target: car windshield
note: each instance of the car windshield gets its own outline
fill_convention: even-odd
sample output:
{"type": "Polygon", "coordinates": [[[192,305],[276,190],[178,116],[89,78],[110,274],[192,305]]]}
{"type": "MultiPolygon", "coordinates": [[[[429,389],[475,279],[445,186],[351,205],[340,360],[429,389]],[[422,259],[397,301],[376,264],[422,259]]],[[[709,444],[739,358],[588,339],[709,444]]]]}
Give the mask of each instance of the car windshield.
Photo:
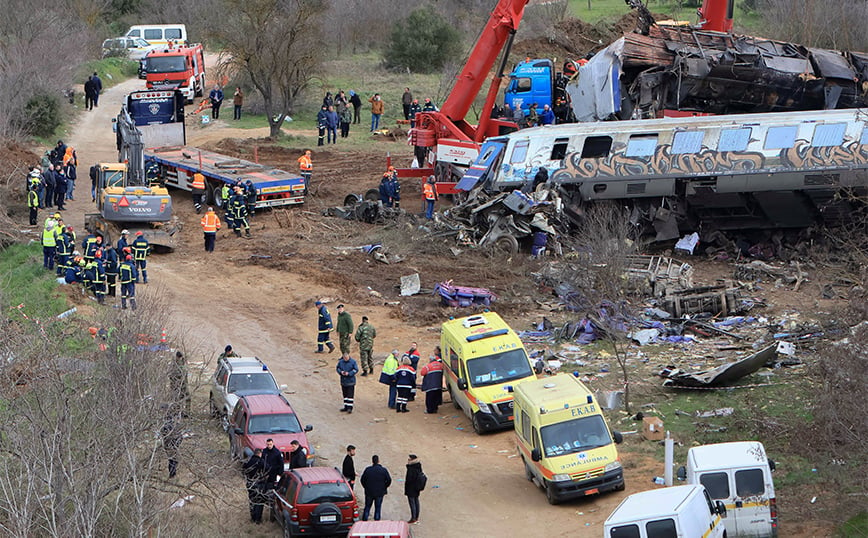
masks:
{"type": "Polygon", "coordinates": [[[265,371],[260,373],[234,374],[229,377],[228,386],[227,388],[229,393],[234,393],[240,391],[256,391],[267,392],[272,391],[276,392],[278,389],[272,376],[265,371]]]}
{"type": "Polygon", "coordinates": [[[477,387],[486,386],[528,377],[533,373],[528,359],[524,349],[519,348],[501,353],[473,359],[467,361],[470,385],[477,387]]]}
{"type": "Polygon", "coordinates": [[[147,73],[159,73],[182,72],[186,70],[185,56],[152,56],[147,59],[147,73]]]}
{"type": "Polygon", "coordinates": [[[609,445],[612,441],[602,416],[598,415],[593,415],[542,427],[541,434],[546,457],[558,456],[580,452],[609,445]]]}
{"type": "Polygon", "coordinates": [[[352,493],[348,486],[345,482],[334,482],[332,483],[321,483],[305,484],[301,486],[298,493],[297,504],[317,504],[329,502],[345,502],[353,500],[352,493]]]}
{"type": "Polygon", "coordinates": [[[264,415],[252,416],[249,421],[248,430],[248,434],[285,433],[301,433],[302,429],[299,422],[294,414],[272,414],[270,415],[264,415]]]}

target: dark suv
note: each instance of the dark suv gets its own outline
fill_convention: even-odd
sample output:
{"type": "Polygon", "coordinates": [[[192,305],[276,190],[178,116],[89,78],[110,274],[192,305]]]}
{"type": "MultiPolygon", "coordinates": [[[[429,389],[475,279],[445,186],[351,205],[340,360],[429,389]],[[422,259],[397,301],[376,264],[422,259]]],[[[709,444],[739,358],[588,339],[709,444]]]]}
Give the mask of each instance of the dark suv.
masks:
{"type": "Polygon", "coordinates": [[[351,527],[359,518],[358,505],[353,492],[340,471],[336,468],[324,467],[306,467],[285,472],[273,493],[271,504],[271,519],[280,522],[284,532],[284,537],[307,536],[317,536],[341,534],[346,535],[351,527]]]}
{"type": "Polygon", "coordinates": [[[309,425],[302,427],[292,407],[282,394],[243,395],[238,401],[230,418],[229,436],[230,440],[230,456],[236,460],[244,459],[245,449],[249,448],[251,452],[257,448],[265,448],[267,439],[272,438],[275,445],[284,455],[284,468],[288,471],[291,454],[291,443],[294,439],[307,451],[308,465],[313,465],[315,461],[314,451],[305,434],[314,428],[309,425]]]}

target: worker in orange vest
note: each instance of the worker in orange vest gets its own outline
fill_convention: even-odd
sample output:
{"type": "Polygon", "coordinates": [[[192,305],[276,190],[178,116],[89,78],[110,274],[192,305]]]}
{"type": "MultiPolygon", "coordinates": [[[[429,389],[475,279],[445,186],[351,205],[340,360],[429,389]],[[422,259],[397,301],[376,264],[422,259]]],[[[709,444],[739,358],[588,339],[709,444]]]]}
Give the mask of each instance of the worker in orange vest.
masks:
{"type": "Polygon", "coordinates": [[[313,164],[312,166],[311,150],[306,150],[304,154],[300,157],[298,159],[300,170],[300,174],[304,180],[305,188],[305,193],[306,193],[310,182],[312,171],[313,164]]]}
{"type": "Polygon", "coordinates": [[[205,180],[204,175],[200,172],[195,172],[193,176],[191,187],[194,205],[197,214],[201,213],[202,204],[205,194],[205,180]]]}
{"type": "Polygon", "coordinates": [[[206,214],[200,220],[204,235],[204,240],[205,250],[208,252],[213,252],[214,250],[216,235],[217,230],[221,228],[221,222],[212,207],[208,207],[206,214]]]}
{"type": "Polygon", "coordinates": [[[423,195],[426,202],[426,218],[430,221],[433,217],[433,212],[435,203],[438,198],[438,194],[436,188],[435,177],[431,174],[423,186],[423,195]]]}

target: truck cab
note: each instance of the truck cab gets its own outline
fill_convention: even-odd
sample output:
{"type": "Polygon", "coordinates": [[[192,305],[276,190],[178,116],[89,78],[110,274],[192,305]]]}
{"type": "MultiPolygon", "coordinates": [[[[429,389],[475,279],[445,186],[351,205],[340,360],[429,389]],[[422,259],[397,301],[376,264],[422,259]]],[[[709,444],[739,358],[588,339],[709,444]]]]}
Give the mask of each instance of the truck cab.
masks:
{"type": "Polygon", "coordinates": [[[680,475],[685,473],[688,484],[702,484],[712,499],[722,501],[728,512],[727,527],[728,535],[734,537],[777,537],[777,512],[774,486],[771,473],[772,467],[762,443],[753,441],[712,444],[694,447],[688,451],[686,469],[679,469],[680,475]]]}
{"type": "Polygon", "coordinates": [[[471,419],[474,431],[479,434],[489,431],[512,428],[514,419],[512,387],[536,378],[529,358],[519,337],[500,316],[492,312],[447,321],[441,327],[441,348],[447,367],[444,373],[453,404],[457,409],[461,409],[471,419]]]}
{"type": "Polygon", "coordinates": [[[505,103],[510,105],[513,109],[522,108],[526,114],[531,104],[536,102],[538,111],[542,111],[544,105],[554,106],[553,98],[555,75],[554,63],[550,59],[528,59],[517,64],[509,76],[510,80],[504,96],[505,103]]]}
{"type": "Polygon", "coordinates": [[[625,486],[622,466],[615,444],[623,441],[620,432],[611,432],[598,404],[591,393],[574,375],[560,374],[555,376],[522,383],[515,388],[514,397],[516,444],[524,464],[526,477],[544,490],[549,503],[556,504],[564,500],[615,490],[623,490],[625,486]]]}

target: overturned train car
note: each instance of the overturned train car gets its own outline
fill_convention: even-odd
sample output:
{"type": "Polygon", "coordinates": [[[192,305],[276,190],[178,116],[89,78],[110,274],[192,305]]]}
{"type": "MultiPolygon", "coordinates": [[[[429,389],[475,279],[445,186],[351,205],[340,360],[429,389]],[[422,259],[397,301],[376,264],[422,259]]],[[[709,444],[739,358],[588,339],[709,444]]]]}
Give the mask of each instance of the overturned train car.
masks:
{"type": "Polygon", "coordinates": [[[666,240],[691,231],[799,228],[820,224],[834,226],[847,222],[863,207],[868,183],[868,109],[841,110],[677,118],[559,125],[527,129],[485,141],[479,156],[457,187],[462,190],[481,188],[492,191],[530,190],[538,188],[540,167],[548,169],[548,183],[559,191],[565,214],[578,222],[588,204],[606,201],[631,206],[634,222],[656,232],[656,240],[666,240]]]}

